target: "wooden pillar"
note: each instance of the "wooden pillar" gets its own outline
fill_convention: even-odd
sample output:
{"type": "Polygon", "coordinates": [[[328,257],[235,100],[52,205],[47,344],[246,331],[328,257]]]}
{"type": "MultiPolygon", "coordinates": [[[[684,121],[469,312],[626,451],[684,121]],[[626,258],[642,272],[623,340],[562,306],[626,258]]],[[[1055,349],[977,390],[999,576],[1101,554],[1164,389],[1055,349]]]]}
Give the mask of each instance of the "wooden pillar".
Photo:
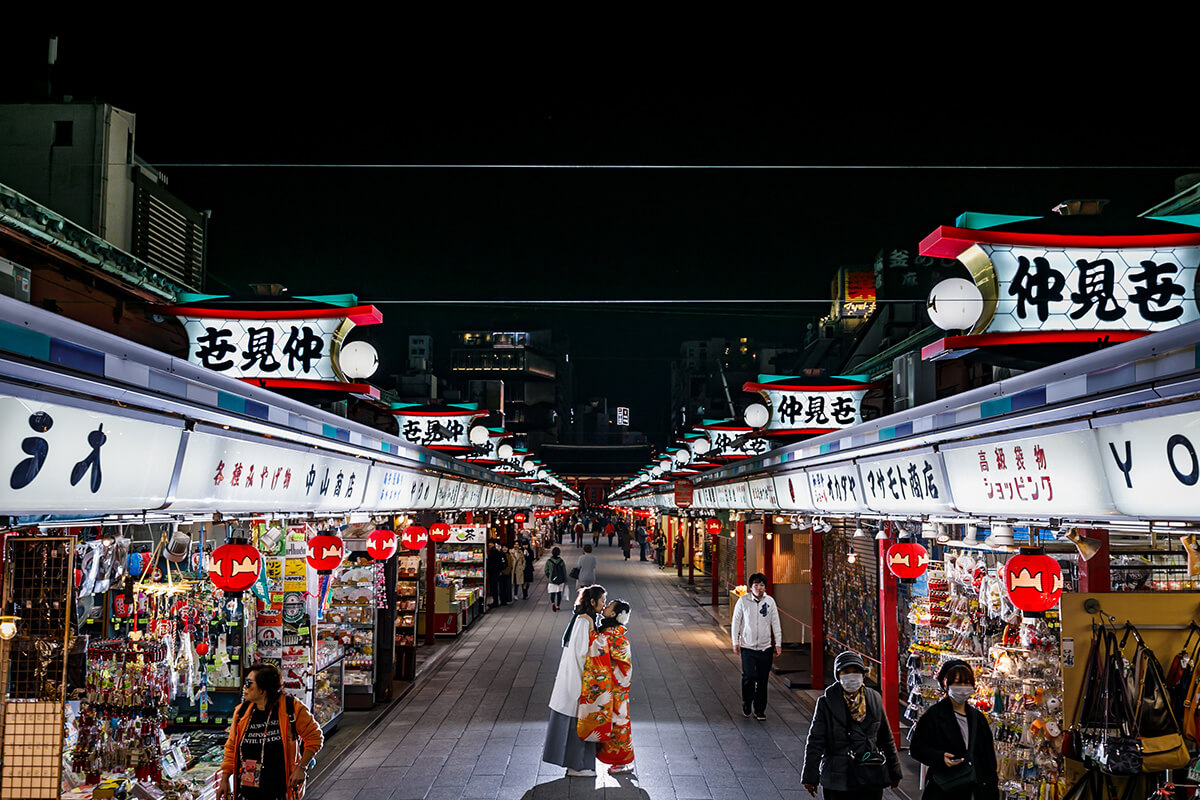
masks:
{"type": "Polygon", "coordinates": [[[1111,586],[1109,533],[1107,529],[1079,529],[1078,533],[1087,538],[1096,540],[1101,543],[1099,551],[1090,559],[1079,558],[1078,563],[1079,584],[1078,589],[1079,593],[1100,592],[1110,592],[1111,586]]]}
{"type": "MultiPolygon", "coordinates": [[[[881,669],[880,682],[884,710],[888,718],[894,740],[900,742],[899,705],[899,630],[897,589],[898,581],[887,566],[886,552],[892,543],[889,538],[877,541],[879,557],[878,562],[880,652],[881,669]]],[[[885,531],[891,532],[891,523],[887,521],[885,531]]]]}
{"type": "Polygon", "coordinates": [[[824,664],[823,602],[823,549],[822,534],[815,529],[810,532],[810,591],[811,629],[812,635],[810,659],[811,665],[811,686],[815,689],[825,687],[824,664]]]}
{"type": "Polygon", "coordinates": [[[763,535],[764,573],[767,581],[766,588],[767,593],[773,596],[774,573],[773,560],[775,545],[773,531],[773,516],[766,512],[763,516],[763,535]]]}
{"type": "Polygon", "coordinates": [[[735,585],[744,585],[746,582],[746,571],[745,567],[746,555],[746,530],[744,516],[736,522],[736,560],[735,585]]]}

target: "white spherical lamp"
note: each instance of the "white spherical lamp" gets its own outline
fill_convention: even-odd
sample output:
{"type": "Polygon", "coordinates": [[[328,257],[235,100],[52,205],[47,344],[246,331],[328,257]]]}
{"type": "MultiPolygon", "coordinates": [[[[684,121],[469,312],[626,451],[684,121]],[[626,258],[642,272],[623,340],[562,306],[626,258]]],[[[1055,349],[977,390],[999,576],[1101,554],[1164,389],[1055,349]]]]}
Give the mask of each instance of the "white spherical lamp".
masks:
{"type": "Polygon", "coordinates": [[[932,323],[944,330],[964,330],[973,327],[982,313],[983,298],[980,289],[971,281],[960,278],[951,278],[938,283],[931,292],[927,301],[927,310],[932,323]]]}
{"type": "Polygon", "coordinates": [[[497,449],[497,456],[502,460],[506,461],[512,458],[514,450],[511,444],[506,442],[499,445],[497,449]]]}
{"type": "Polygon", "coordinates": [[[706,438],[700,438],[692,441],[692,450],[695,455],[703,455],[708,453],[711,449],[711,442],[706,438]]]}
{"type": "Polygon", "coordinates": [[[471,428],[469,432],[469,440],[473,445],[480,446],[487,444],[489,436],[489,432],[485,425],[476,425],[471,428]]]}
{"type": "Polygon", "coordinates": [[[759,429],[767,425],[770,418],[770,414],[769,409],[764,405],[759,403],[755,403],[750,405],[745,409],[743,417],[746,424],[752,428],[759,429]]]}
{"type": "Polygon", "coordinates": [[[348,379],[365,379],[374,374],[378,368],[378,353],[372,345],[364,341],[354,341],[341,346],[338,362],[342,372],[348,379]]]}
{"type": "Polygon", "coordinates": [[[679,465],[687,465],[691,460],[691,453],[686,449],[681,449],[674,454],[675,462],[679,465]]]}

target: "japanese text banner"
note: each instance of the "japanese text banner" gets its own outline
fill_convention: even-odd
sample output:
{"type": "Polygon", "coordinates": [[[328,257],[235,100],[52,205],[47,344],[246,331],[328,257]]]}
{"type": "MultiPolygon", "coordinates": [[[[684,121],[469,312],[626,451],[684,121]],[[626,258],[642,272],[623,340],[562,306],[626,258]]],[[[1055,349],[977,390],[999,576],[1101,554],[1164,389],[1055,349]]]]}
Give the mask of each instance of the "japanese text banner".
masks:
{"type": "Polygon", "coordinates": [[[866,503],[871,509],[879,512],[924,514],[953,513],[954,507],[941,457],[931,449],[909,452],[902,456],[859,460],[858,465],[866,503]]]}

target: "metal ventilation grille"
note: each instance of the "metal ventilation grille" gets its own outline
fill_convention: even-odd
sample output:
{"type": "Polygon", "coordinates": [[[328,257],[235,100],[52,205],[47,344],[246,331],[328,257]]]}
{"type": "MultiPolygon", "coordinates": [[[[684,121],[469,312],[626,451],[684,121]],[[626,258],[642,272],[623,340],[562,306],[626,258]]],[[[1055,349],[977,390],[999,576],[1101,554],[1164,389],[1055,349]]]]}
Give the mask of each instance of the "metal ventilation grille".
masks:
{"type": "Polygon", "coordinates": [[[163,276],[194,290],[202,288],[204,251],[205,244],[203,218],[177,200],[158,184],[139,175],[135,179],[135,197],[132,250],[134,255],[148,263],[163,276]]]}

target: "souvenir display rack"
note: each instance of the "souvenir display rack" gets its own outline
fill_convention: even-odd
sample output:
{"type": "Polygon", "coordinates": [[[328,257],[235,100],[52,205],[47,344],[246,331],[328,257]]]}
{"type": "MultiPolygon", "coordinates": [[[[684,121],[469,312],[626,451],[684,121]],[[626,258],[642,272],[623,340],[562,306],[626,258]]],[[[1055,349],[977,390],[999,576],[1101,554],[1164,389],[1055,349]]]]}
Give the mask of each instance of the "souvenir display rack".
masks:
{"type": "Polygon", "coordinates": [[[343,651],[344,697],[346,708],[368,708],[375,703],[374,690],[377,676],[376,647],[378,614],[377,597],[383,577],[384,564],[370,558],[361,542],[347,542],[348,557],[334,577],[330,599],[319,626],[319,638],[335,640],[343,651]]]}
{"type": "Polygon", "coordinates": [[[912,723],[943,695],[935,677],[943,662],[955,658],[969,662],[976,674],[976,691],[970,702],[988,717],[996,745],[1001,800],[1042,800],[1063,794],[1065,786],[1061,749],[1062,715],[1061,631],[1057,612],[1048,612],[1044,617],[1023,618],[1004,596],[995,568],[1004,558],[998,554],[971,553],[930,561],[928,598],[911,603],[909,619],[914,625],[913,639],[905,662],[909,695],[905,718],[912,723]]]}
{"type": "Polygon", "coordinates": [[[402,553],[397,558],[395,633],[394,644],[395,653],[396,679],[410,681],[415,678],[417,637],[417,620],[420,604],[421,555],[402,553]]]}

